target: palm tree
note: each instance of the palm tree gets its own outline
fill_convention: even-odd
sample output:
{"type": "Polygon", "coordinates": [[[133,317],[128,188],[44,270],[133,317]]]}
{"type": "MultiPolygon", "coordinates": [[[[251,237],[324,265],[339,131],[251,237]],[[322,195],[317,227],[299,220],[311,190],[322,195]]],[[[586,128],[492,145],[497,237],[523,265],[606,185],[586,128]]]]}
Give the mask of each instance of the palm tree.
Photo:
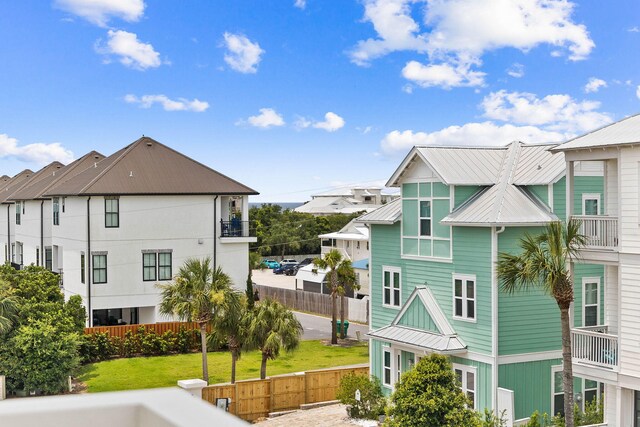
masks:
{"type": "Polygon", "coordinates": [[[160,314],[177,317],[182,321],[196,321],[200,327],[201,337],[202,364],[203,372],[203,380],[208,382],[207,345],[207,326],[211,321],[215,312],[232,290],[230,278],[224,273],[220,267],[214,270],[210,266],[211,262],[210,258],[201,259],[189,258],[180,269],[173,282],[166,284],[157,285],[161,290],[160,314]]]}
{"type": "Polygon", "coordinates": [[[342,254],[337,249],[333,249],[325,254],[323,258],[317,258],[313,260],[314,265],[320,268],[329,270],[327,275],[329,278],[329,289],[332,302],[332,333],[331,344],[337,344],[337,297],[341,295],[341,326],[340,330],[341,338],[344,339],[344,299],[345,285],[350,285],[355,287],[355,274],[349,260],[343,258],[342,254]]]}
{"type": "Polygon", "coordinates": [[[527,234],[520,240],[519,245],[523,251],[519,256],[507,253],[500,253],[497,265],[497,272],[503,291],[512,295],[515,291],[538,288],[551,295],[555,300],[560,310],[562,339],[563,377],[565,418],[566,427],[574,427],[573,406],[573,379],[571,353],[571,343],[569,309],[574,298],[573,281],[570,268],[572,261],[579,257],[579,250],[586,244],[586,237],[579,232],[581,222],[572,220],[566,226],[560,221],[549,223],[542,234],[535,236],[527,234]]]}
{"type": "Polygon", "coordinates": [[[262,361],[260,375],[261,380],[266,378],[266,371],[267,361],[276,359],[279,355],[281,350],[287,351],[292,351],[298,346],[303,329],[300,323],[292,311],[276,301],[266,298],[265,300],[257,303],[254,310],[247,319],[247,345],[260,350],[262,354],[262,361]]]}
{"type": "Polygon", "coordinates": [[[209,337],[210,343],[215,343],[226,342],[232,356],[231,383],[235,383],[236,373],[236,364],[241,355],[243,347],[247,350],[246,337],[246,325],[247,307],[244,301],[243,295],[235,290],[226,294],[224,299],[217,308],[212,319],[212,332],[209,337]]]}
{"type": "Polygon", "coordinates": [[[16,297],[11,294],[8,287],[0,283],[0,336],[7,332],[12,328],[17,312],[17,302],[16,297]]]}

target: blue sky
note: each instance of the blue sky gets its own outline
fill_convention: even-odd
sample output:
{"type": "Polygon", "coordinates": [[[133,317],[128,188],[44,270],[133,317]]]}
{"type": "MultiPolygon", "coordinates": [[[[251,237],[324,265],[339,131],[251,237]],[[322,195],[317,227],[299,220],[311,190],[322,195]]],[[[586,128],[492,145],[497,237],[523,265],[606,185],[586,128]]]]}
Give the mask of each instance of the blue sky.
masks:
{"type": "Polygon", "coordinates": [[[413,144],[505,144],[517,138],[526,142],[560,141],[640,111],[640,6],[636,0],[570,2],[554,0],[150,0],[25,0],[0,4],[0,173],[12,175],[27,167],[35,169],[52,160],[69,161],[94,148],[107,155],[146,134],[256,189],[262,194],[254,201],[305,201],[311,194],[349,183],[383,184],[413,144]]]}

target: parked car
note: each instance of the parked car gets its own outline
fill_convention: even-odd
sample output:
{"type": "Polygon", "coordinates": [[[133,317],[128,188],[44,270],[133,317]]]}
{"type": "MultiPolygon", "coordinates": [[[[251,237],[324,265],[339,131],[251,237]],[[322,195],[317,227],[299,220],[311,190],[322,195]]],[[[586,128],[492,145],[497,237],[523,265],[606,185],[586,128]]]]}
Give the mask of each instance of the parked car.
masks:
{"type": "Polygon", "coordinates": [[[312,263],[314,258],[306,258],[299,263],[297,264],[300,266],[304,266],[312,263]]]}
{"type": "Polygon", "coordinates": [[[284,274],[288,276],[292,276],[296,275],[298,271],[302,266],[299,264],[297,264],[288,269],[284,270],[284,274]]]}
{"type": "Polygon", "coordinates": [[[280,263],[281,267],[283,265],[296,265],[299,263],[294,259],[283,259],[280,263]]]}
{"type": "Polygon", "coordinates": [[[268,259],[264,259],[263,261],[262,259],[261,265],[262,267],[271,269],[275,269],[280,267],[280,265],[276,260],[268,259]]]}
{"type": "Polygon", "coordinates": [[[275,274],[281,274],[292,275],[288,273],[295,270],[297,266],[297,264],[286,264],[282,265],[278,268],[274,269],[273,272],[275,274]]]}

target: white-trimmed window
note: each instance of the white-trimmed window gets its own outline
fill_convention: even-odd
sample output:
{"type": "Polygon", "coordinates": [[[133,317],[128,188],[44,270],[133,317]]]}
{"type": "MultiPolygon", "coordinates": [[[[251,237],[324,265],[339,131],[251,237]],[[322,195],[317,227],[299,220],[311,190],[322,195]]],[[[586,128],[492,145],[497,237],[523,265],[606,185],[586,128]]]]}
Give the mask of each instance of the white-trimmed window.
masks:
{"type": "Polygon", "coordinates": [[[401,354],[402,352],[400,350],[396,350],[395,355],[395,367],[396,375],[395,382],[399,382],[401,378],[402,372],[401,354]]]}
{"type": "Polygon", "coordinates": [[[20,225],[21,223],[21,211],[22,213],[21,202],[19,201],[18,200],[15,204],[15,221],[16,225],[20,225]]]}
{"type": "Polygon", "coordinates": [[[52,200],[53,212],[53,225],[59,225],[60,217],[60,198],[55,196],[52,200]]]}
{"type": "Polygon", "coordinates": [[[600,215],[600,193],[586,193],[582,195],[582,215],[600,215]]]}
{"type": "Polygon", "coordinates": [[[599,325],[600,315],[600,277],[585,277],[583,280],[583,326],[595,326],[599,325]]]}
{"type": "Polygon", "coordinates": [[[400,268],[394,267],[383,266],[382,285],[383,283],[383,305],[395,308],[399,308],[401,305],[401,272],[400,268]]]}
{"type": "Polygon", "coordinates": [[[465,275],[453,274],[453,312],[454,318],[470,321],[476,321],[476,277],[473,275],[465,275]]]}
{"type": "Polygon", "coordinates": [[[604,383],[584,378],[583,381],[583,411],[584,409],[584,405],[593,401],[594,399],[599,402],[601,398],[604,393],[604,383]]]}
{"type": "Polygon", "coordinates": [[[563,374],[561,365],[557,366],[553,366],[551,369],[552,390],[552,414],[556,416],[559,412],[564,417],[564,391],[562,378],[563,374]]]}
{"type": "Polygon", "coordinates": [[[431,225],[432,221],[431,208],[431,200],[419,200],[419,232],[420,236],[431,236],[432,234],[431,225]]]}
{"type": "Polygon", "coordinates": [[[463,393],[465,393],[468,398],[472,403],[472,409],[476,409],[477,407],[476,391],[477,387],[476,375],[476,371],[475,367],[467,366],[465,365],[453,364],[454,373],[463,393]]]}
{"type": "Polygon", "coordinates": [[[383,347],[383,376],[382,381],[384,386],[392,386],[392,360],[391,349],[388,347],[383,347]]]}

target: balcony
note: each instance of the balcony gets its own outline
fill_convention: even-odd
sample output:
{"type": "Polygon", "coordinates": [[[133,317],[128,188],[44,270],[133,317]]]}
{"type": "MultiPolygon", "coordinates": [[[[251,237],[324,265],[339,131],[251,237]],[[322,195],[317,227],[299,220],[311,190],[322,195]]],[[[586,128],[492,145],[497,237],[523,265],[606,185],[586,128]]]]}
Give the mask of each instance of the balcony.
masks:
{"type": "Polygon", "coordinates": [[[572,218],[581,222],[580,233],[587,236],[586,249],[605,250],[617,251],[618,247],[618,217],[599,215],[574,215],[572,218]]]}
{"type": "Polygon", "coordinates": [[[572,329],[571,334],[572,355],[573,363],[590,366],[615,372],[618,372],[619,356],[619,351],[618,336],[609,334],[607,325],[600,326],[586,327],[572,329]]]}
{"type": "Polygon", "coordinates": [[[220,236],[222,242],[228,242],[232,241],[237,243],[242,242],[253,242],[257,241],[255,233],[255,228],[252,228],[250,221],[246,221],[234,220],[226,221],[220,220],[220,236]]]}

